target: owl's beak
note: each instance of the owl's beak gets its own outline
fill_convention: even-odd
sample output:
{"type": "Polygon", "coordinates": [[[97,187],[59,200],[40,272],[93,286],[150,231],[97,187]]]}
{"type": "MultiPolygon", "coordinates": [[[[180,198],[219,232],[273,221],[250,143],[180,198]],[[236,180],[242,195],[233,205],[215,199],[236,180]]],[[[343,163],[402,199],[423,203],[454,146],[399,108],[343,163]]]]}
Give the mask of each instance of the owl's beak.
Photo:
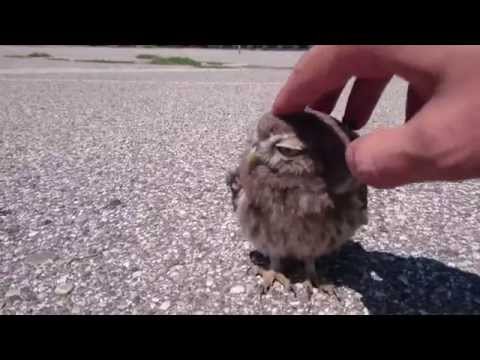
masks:
{"type": "Polygon", "coordinates": [[[249,173],[252,172],[259,163],[259,159],[260,160],[256,153],[256,148],[254,147],[250,152],[247,157],[247,161],[248,171],[249,173]]]}

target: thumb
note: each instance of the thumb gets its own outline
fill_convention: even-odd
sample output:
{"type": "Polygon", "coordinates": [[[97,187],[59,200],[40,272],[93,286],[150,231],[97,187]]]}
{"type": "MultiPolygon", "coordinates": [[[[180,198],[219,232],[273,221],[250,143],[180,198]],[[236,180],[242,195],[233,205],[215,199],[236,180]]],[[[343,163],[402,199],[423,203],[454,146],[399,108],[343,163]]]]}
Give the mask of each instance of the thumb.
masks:
{"type": "Polygon", "coordinates": [[[354,177],[366,184],[380,188],[389,188],[402,185],[420,180],[424,171],[425,166],[429,167],[422,154],[414,150],[418,148],[413,142],[416,137],[411,135],[408,124],[397,128],[378,130],[368,135],[358,138],[347,147],[346,158],[348,166],[354,177]]]}
{"type": "Polygon", "coordinates": [[[455,96],[440,96],[430,101],[404,125],[400,127],[380,130],[356,139],[347,147],[346,158],[349,169],[356,178],[366,184],[380,188],[390,188],[415,182],[444,180],[449,181],[477,178],[480,176],[480,129],[476,115],[478,111],[474,101],[469,96],[474,91],[466,91],[467,95],[461,92],[455,96]]]}

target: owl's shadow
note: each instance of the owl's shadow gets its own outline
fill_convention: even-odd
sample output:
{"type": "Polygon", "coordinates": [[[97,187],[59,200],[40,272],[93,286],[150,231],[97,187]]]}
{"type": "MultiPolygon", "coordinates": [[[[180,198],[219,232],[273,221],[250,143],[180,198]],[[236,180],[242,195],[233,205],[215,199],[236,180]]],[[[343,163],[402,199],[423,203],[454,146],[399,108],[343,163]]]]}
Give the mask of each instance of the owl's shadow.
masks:
{"type": "MultiPolygon", "coordinates": [[[[402,257],[387,252],[367,251],[358,243],[350,242],[338,254],[317,260],[317,270],[323,274],[327,281],[332,283],[339,287],[348,287],[361,295],[361,300],[371,314],[480,314],[480,277],[476,275],[446,265],[441,262],[423,257],[402,257]]],[[[302,281],[301,277],[296,276],[298,281],[302,281]]]]}

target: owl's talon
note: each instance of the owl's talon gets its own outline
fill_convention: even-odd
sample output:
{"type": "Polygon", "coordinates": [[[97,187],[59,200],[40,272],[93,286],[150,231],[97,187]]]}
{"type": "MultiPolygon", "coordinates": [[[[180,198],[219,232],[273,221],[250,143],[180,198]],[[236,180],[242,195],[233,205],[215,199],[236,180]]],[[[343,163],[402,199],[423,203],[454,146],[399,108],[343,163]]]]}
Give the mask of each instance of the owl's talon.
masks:
{"type": "Polygon", "coordinates": [[[284,274],[277,272],[273,270],[266,270],[258,267],[257,274],[261,276],[263,280],[263,283],[261,287],[261,291],[262,295],[266,295],[273,285],[275,281],[278,281],[288,292],[292,292],[295,296],[296,294],[295,290],[290,281],[284,274]]]}
{"type": "Polygon", "coordinates": [[[313,295],[313,285],[311,281],[312,280],[307,279],[304,283],[305,290],[306,288],[307,296],[308,300],[310,301],[313,295]]]}
{"type": "Polygon", "coordinates": [[[306,280],[304,283],[305,288],[307,293],[307,297],[309,301],[310,301],[313,295],[313,288],[315,287],[320,291],[321,291],[329,296],[335,296],[338,301],[341,302],[341,299],[336,290],[335,286],[330,284],[325,284],[317,285],[317,284],[314,286],[311,280],[306,280]]]}
{"type": "Polygon", "coordinates": [[[328,284],[324,284],[320,286],[319,285],[319,290],[330,296],[335,296],[338,301],[341,302],[341,299],[334,285],[328,284]]]}
{"type": "Polygon", "coordinates": [[[341,300],[339,296],[334,285],[328,284],[326,279],[318,274],[315,268],[315,263],[312,261],[306,263],[306,267],[308,278],[304,283],[307,291],[308,299],[310,300],[313,294],[313,287],[316,287],[318,290],[323,292],[330,296],[335,296],[339,302],[341,300]]]}

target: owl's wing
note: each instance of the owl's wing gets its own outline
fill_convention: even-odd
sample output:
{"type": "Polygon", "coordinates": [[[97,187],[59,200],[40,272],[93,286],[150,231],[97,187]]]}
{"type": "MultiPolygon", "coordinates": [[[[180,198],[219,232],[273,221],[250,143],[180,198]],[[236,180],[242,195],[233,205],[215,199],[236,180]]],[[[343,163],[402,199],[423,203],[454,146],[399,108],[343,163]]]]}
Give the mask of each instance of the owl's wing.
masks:
{"type": "MultiPolygon", "coordinates": [[[[240,165],[236,169],[228,171],[226,177],[226,183],[231,193],[231,200],[234,213],[237,210],[238,206],[239,197],[242,190],[242,186],[240,181],[240,177],[241,167],[244,166],[244,161],[249,150],[245,150],[240,157],[240,165]]],[[[245,145],[247,149],[250,149],[253,143],[257,141],[257,121],[248,126],[246,139],[246,143],[245,145]]]]}
{"type": "Polygon", "coordinates": [[[238,201],[240,192],[242,188],[240,181],[240,171],[238,167],[234,170],[228,171],[226,177],[226,183],[230,190],[231,194],[231,199],[232,203],[233,211],[236,211],[238,206],[238,201]]]}

